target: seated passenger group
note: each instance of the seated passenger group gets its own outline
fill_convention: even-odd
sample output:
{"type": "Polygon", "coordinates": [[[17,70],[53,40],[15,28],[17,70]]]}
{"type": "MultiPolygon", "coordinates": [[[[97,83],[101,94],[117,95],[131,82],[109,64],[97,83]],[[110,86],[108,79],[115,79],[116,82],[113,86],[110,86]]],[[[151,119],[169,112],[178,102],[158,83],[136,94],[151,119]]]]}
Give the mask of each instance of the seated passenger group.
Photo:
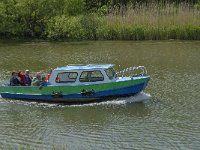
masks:
{"type": "Polygon", "coordinates": [[[21,70],[19,73],[15,72],[12,72],[12,75],[10,79],[10,86],[32,86],[30,85],[35,86],[46,86],[47,84],[46,77],[41,77],[41,73],[40,75],[39,71],[33,79],[32,76],[29,75],[29,70],[26,70],[24,74],[21,70]]]}
{"type": "Polygon", "coordinates": [[[37,76],[33,78],[32,81],[31,85],[34,86],[47,86],[46,76],[45,78],[45,76],[41,77],[41,75],[39,72],[35,75],[37,76]]]}

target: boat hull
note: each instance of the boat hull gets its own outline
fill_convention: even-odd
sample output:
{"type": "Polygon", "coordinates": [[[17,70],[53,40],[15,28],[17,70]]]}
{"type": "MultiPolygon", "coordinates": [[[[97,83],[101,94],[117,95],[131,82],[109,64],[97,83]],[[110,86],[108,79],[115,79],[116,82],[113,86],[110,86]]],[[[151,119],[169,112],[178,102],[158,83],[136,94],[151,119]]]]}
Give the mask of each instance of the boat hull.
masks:
{"type": "MultiPolygon", "coordinates": [[[[37,87],[37,89],[32,88],[34,87],[28,87],[31,89],[27,90],[23,90],[19,88],[27,89],[24,87],[18,87],[18,89],[11,90],[7,93],[6,90],[1,92],[1,97],[7,99],[29,100],[34,101],[56,102],[73,103],[81,103],[106,100],[109,98],[128,96],[133,95],[140,92],[144,90],[149,80],[149,76],[145,78],[140,78],[137,80],[124,81],[116,83],[108,84],[110,83],[104,84],[88,85],[76,87],[55,87],[51,86],[45,87],[37,87]],[[41,89],[37,92],[39,88],[43,88],[41,89]]],[[[17,88],[17,87],[13,87],[13,88],[17,88]]]]}

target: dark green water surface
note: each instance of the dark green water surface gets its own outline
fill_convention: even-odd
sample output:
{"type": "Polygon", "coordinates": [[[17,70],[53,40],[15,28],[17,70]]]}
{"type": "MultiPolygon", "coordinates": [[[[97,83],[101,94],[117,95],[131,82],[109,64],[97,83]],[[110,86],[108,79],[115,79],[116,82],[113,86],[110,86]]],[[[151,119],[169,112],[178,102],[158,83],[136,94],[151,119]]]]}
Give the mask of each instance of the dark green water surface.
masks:
{"type": "Polygon", "coordinates": [[[32,74],[39,71],[46,72],[51,68],[62,66],[69,64],[96,63],[111,63],[116,64],[116,70],[120,70],[128,67],[142,65],[146,67],[151,77],[148,87],[144,92],[134,97],[114,99],[108,102],[80,105],[75,105],[69,106],[63,105],[16,101],[0,99],[0,149],[18,149],[22,148],[35,149],[77,149],[81,150],[96,149],[118,149],[122,150],[143,149],[167,149],[200,149],[200,41],[163,41],[155,42],[151,41],[135,42],[112,41],[88,42],[62,42],[58,43],[40,42],[22,42],[0,41],[0,83],[3,84],[9,80],[10,74],[13,70],[24,70],[29,69],[32,74]],[[142,103],[135,103],[135,101],[142,101],[142,103]]]}

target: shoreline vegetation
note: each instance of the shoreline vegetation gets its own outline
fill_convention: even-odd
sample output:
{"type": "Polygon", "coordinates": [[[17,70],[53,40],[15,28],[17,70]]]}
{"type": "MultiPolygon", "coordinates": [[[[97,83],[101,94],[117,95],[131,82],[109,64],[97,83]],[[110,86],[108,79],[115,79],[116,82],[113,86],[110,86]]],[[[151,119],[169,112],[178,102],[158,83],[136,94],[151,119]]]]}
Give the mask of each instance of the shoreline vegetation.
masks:
{"type": "Polygon", "coordinates": [[[181,0],[153,0],[141,2],[137,0],[122,1],[118,0],[98,0],[92,3],[91,1],[83,0],[2,0],[0,3],[0,39],[20,39],[33,38],[57,41],[58,40],[168,40],[172,39],[183,40],[200,40],[200,0],[194,0],[189,2],[185,1],[181,2],[181,0]]]}

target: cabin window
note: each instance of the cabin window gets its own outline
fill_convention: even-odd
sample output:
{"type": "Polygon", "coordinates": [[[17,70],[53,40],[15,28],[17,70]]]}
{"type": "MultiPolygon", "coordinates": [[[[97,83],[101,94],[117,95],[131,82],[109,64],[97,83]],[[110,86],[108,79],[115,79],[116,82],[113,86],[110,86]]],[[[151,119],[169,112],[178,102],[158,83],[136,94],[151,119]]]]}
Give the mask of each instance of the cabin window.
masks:
{"type": "Polygon", "coordinates": [[[77,78],[78,74],[77,72],[61,72],[63,73],[58,73],[57,77],[56,78],[56,83],[64,83],[75,82],[77,78]]]}
{"type": "Polygon", "coordinates": [[[116,74],[113,68],[108,68],[110,69],[106,69],[105,71],[109,79],[112,80],[115,76],[116,74]]]}
{"type": "Polygon", "coordinates": [[[102,75],[101,71],[97,70],[93,71],[83,71],[80,77],[80,82],[92,82],[103,81],[104,80],[104,76],[102,75]]]}

